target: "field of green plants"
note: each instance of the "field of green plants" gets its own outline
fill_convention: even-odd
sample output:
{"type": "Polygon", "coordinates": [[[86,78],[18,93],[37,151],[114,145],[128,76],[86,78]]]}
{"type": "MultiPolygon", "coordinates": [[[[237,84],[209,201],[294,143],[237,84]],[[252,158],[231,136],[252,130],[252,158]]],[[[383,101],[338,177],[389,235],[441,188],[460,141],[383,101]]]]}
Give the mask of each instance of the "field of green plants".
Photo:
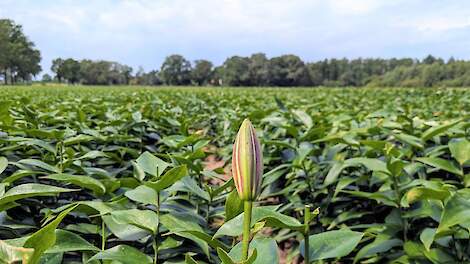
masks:
{"type": "Polygon", "coordinates": [[[256,129],[262,148],[264,169],[260,197],[254,202],[251,228],[250,259],[244,263],[302,263],[306,251],[312,263],[470,263],[470,100],[470,89],[342,89],[330,88],[298,89],[252,88],[40,87],[32,87],[0,87],[0,263],[139,263],[240,263],[243,205],[237,195],[231,175],[232,144],[242,121],[248,117],[256,129]]]}

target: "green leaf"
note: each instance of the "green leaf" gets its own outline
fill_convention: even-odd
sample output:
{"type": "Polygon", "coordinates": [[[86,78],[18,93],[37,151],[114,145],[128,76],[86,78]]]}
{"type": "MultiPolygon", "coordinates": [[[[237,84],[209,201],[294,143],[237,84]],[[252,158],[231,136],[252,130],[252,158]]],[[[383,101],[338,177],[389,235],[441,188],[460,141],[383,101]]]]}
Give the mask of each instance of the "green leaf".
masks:
{"type": "Polygon", "coordinates": [[[150,210],[129,209],[127,210],[120,210],[111,212],[111,215],[115,221],[119,224],[129,224],[146,230],[155,235],[157,233],[158,223],[158,218],[156,213],[150,210]]]}
{"type": "Polygon", "coordinates": [[[26,165],[40,168],[47,171],[55,173],[60,173],[59,169],[56,167],[48,164],[42,161],[33,159],[24,159],[17,162],[24,165],[26,165]]]}
{"type": "Polygon", "coordinates": [[[242,200],[240,200],[238,193],[236,190],[232,190],[227,197],[225,203],[225,221],[228,221],[232,219],[238,215],[243,212],[244,205],[242,200]]]}
{"type": "Polygon", "coordinates": [[[456,166],[451,161],[439,158],[427,157],[423,157],[421,158],[417,158],[416,160],[423,163],[439,169],[444,170],[457,175],[462,176],[463,176],[463,172],[456,166]]]}
{"type": "Polygon", "coordinates": [[[204,241],[210,246],[215,249],[220,248],[225,249],[223,250],[228,250],[228,247],[224,244],[223,243],[204,232],[192,230],[188,230],[190,231],[181,231],[181,232],[193,235],[193,236],[198,238],[204,241]]]}
{"type": "Polygon", "coordinates": [[[142,170],[151,175],[155,177],[159,177],[169,165],[168,163],[156,157],[150,153],[149,152],[144,152],[136,161],[142,170]]]}
{"type": "Polygon", "coordinates": [[[60,223],[66,215],[75,209],[79,205],[75,205],[61,212],[55,219],[39,230],[30,236],[26,241],[24,245],[25,248],[33,248],[34,252],[30,263],[35,264],[39,263],[40,258],[45,251],[51,247],[56,243],[56,235],[55,230],[60,223]]]}
{"type": "Polygon", "coordinates": [[[180,181],[187,191],[192,193],[207,201],[210,201],[210,197],[209,193],[208,193],[199,187],[195,180],[189,176],[185,176],[180,181]]]}
{"type": "Polygon", "coordinates": [[[91,151],[82,156],[78,158],[78,160],[87,159],[95,159],[99,157],[109,157],[109,155],[101,151],[99,151],[93,150],[95,151],[91,151]]]}
{"type": "Polygon", "coordinates": [[[423,142],[421,139],[411,135],[405,134],[401,133],[403,134],[398,134],[394,135],[396,139],[397,139],[400,141],[410,145],[419,149],[423,149],[424,147],[423,142]]]}
{"type": "Polygon", "coordinates": [[[41,178],[49,179],[57,181],[70,183],[77,186],[87,189],[88,189],[99,195],[103,195],[106,191],[105,187],[100,181],[93,178],[89,176],[83,175],[73,175],[61,173],[59,174],[52,174],[41,178]]]}
{"type": "Polygon", "coordinates": [[[157,206],[157,200],[158,196],[157,192],[153,189],[144,185],[141,185],[134,189],[129,191],[125,192],[125,196],[129,198],[131,200],[145,204],[151,204],[157,206]]]}
{"type": "Polygon", "coordinates": [[[313,122],[311,117],[305,112],[301,110],[293,110],[294,116],[304,124],[307,128],[311,128],[313,126],[313,122]]]}
{"type": "Polygon", "coordinates": [[[8,160],[4,157],[0,157],[0,174],[7,168],[8,164],[8,160]]]}
{"type": "Polygon", "coordinates": [[[338,178],[340,174],[343,170],[345,167],[344,163],[342,162],[337,162],[333,164],[324,180],[324,186],[327,186],[335,182],[338,178]]]}
{"type": "Polygon", "coordinates": [[[183,241],[177,240],[172,237],[168,237],[162,242],[160,244],[158,248],[161,250],[167,249],[171,249],[176,248],[182,245],[183,243],[183,241]]]}
{"type": "Polygon", "coordinates": [[[16,181],[25,177],[31,176],[34,175],[41,174],[43,173],[38,171],[22,170],[18,170],[11,175],[7,177],[2,180],[3,183],[12,183],[16,181]]]}
{"type": "Polygon", "coordinates": [[[124,264],[137,264],[135,263],[144,264],[152,264],[152,258],[136,249],[133,247],[126,245],[119,245],[114,247],[98,253],[87,261],[90,262],[96,260],[111,260],[120,262],[124,264]]]}
{"type": "Polygon", "coordinates": [[[149,236],[149,232],[148,231],[133,225],[127,224],[121,224],[114,220],[114,218],[110,215],[103,215],[102,218],[106,225],[106,226],[111,232],[113,234],[121,240],[126,241],[136,241],[141,239],[147,236],[149,236]]]}
{"type": "Polygon", "coordinates": [[[228,253],[224,250],[220,248],[218,248],[217,251],[219,257],[222,262],[222,264],[253,264],[257,258],[257,249],[255,248],[252,252],[251,254],[246,261],[242,261],[238,262],[234,261],[228,253]]]}
{"type": "Polygon", "coordinates": [[[391,197],[390,196],[385,194],[385,193],[376,192],[372,193],[359,191],[346,191],[344,190],[340,192],[342,192],[350,194],[354,196],[359,197],[376,200],[378,202],[387,205],[395,207],[399,207],[395,200],[391,197]]]}
{"type": "Polygon", "coordinates": [[[45,253],[59,253],[77,251],[99,251],[99,249],[78,235],[69,231],[59,229],[55,231],[56,236],[56,240],[55,245],[48,249],[45,253]]]}
{"type": "Polygon", "coordinates": [[[378,253],[388,252],[391,248],[398,246],[402,246],[403,242],[402,240],[390,237],[388,234],[379,234],[373,242],[361,248],[354,258],[354,263],[365,257],[371,256],[378,253]]]}
{"type": "Polygon", "coordinates": [[[192,258],[189,254],[190,253],[186,253],[185,256],[185,264],[198,264],[197,261],[192,258]]]}
{"type": "Polygon", "coordinates": [[[350,167],[351,166],[357,166],[361,165],[365,167],[371,171],[376,171],[388,173],[388,169],[387,168],[386,163],[378,159],[368,158],[352,158],[350,159],[349,159],[344,162],[346,166],[350,167]]]}
{"type": "Polygon", "coordinates": [[[450,196],[451,194],[448,190],[442,189],[436,189],[424,187],[414,187],[407,191],[407,192],[403,197],[401,203],[402,207],[409,207],[409,204],[411,204],[417,201],[425,199],[443,200],[450,196]]]}
{"type": "MultiPolygon", "coordinates": [[[[333,258],[337,258],[345,256],[351,253],[356,247],[361,240],[364,234],[360,232],[351,231],[347,230],[337,230],[333,231],[329,231],[309,236],[309,252],[310,260],[319,260],[333,258]]],[[[305,255],[305,244],[303,240],[300,246],[300,251],[302,255],[305,255]]]]}
{"type": "MultiPolygon", "coordinates": [[[[272,227],[287,228],[293,230],[299,231],[303,230],[304,226],[298,220],[294,218],[280,213],[268,208],[264,207],[254,207],[252,213],[252,218],[251,223],[253,227],[256,223],[260,221],[266,221],[266,226],[272,227]]],[[[242,234],[242,229],[244,212],[236,217],[224,223],[217,231],[214,235],[214,237],[227,236],[237,236],[242,234]]]]}
{"type": "Polygon", "coordinates": [[[210,254],[209,253],[208,243],[203,239],[198,236],[191,233],[193,231],[204,233],[204,230],[194,221],[194,217],[190,215],[182,214],[173,212],[168,214],[160,215],[160,223],[165,227],[171,232],[179,236],[187,238],[193,240],[203,250],[206,255],[210,254]]]}
{"type": "Polygon", "coordinates": [[[19,185],[8,190],[0,199],[0,205],[1,205],[21,199],[37,196],[52,196],[58,194],[58,193],[75,191],[76,190],[62,188],[48,185],[32,183],[25,184],[19,185]]]}
{"type": "Polygon", "coordinates": [[[461,140],[454,140],[448,143],[449,148],[452,155],[459,163],[462,167],[467,161],[470,161],[470,143],[467,139],[463,139],[461,140]]]}
{"type": "MultiPolygon", "coordinates": [[[[257,237],[252,240],[249,245],[249,248],[252,254],[257,253],[256,259],[251,263],[255,264],[274,263],[279,263],[279,258],[278,249],[276,241],[272,238],[257,237]]],[[[230,257],[237,262],[241,262],[242,250],[242,243],[238,243],[229,253],[230,257]]]]}
{"type": "Polygon", "coordinates": [[[46,150],[54,154],[54,155],[58,154],[56,152],[56,148],[50,144],[45,141],[37,139],[29,139],[22,142],[19,142],[20,145],[32,146],[31,145],[37,146],[46,150]]]}
{"type": "Polygon", "coordinates": [[[426,141],[437,135],[438,135],[446,131],[450,128],[454,126],[462,121],[462,119],[458,119],[458,120],[451,122],[447,124],[440,125],[438,126],[432,127],[428,129],[421,135],[421,139],[424,141],[426,141]]]}
{"type": "Polygon", "coordinates": [[[160,179],[155,182],[146,182],[145,185],[152,188],[153,189],[157,192],[159,192],[164,189],[170,186],[181,179],[182,178],[188,175],[188,171],[186,165],[184,165],[173,168],[164,174],[160,179]]]}
{"type": "Polygon", "coordinates": [[[139,164],[135,162],[131,162],[133,166],[133,176],[140,181],[143,181],[145,178],[145,172],[139,164]]]}
{"type": "Polygon", "coordinates": [[[63,258],[63,253],[55,253],[51,254],[45,254],[41,257],[40,262],[40,264],[62,264],[63,258]]]}
{"type": "Polygon", "coordinates": [[[236,264],[235,261],[232,260],[228,253],[223,250],[224,249],[218,248],[217,251],[217,253],[220,259],[223,264],[236,264]]]}
{"type": "Polygon", "coordinates": [[[428,251],[429,251],[432,244],[433,243],[437,228],[424,228],[420,235],[420,239],[423,244],[428,251]]]}
{"type": "Polygon", "coordinates": [[[371,158],[352,158],[342,162],[338,162],[333,164],[326,177],[323,184],[327,186],[335,182],[343,170],[349,167],[353,167],[362,166],[366,167],[368,170],[372,171],[383,172],[389,174],[386,163],[380,160],[371,158]]]}
{"type": "Polygon", "coordinates": [[[465,191],[464,189],[455,193],[446,203],[444,208],[439,226],[437,230],[437,234],[453,226],[464,223],[468,223],[470,220],[470,193],[465,191]]]}
{"type": "Polygon", "coordinates": [[[29,263],[33,255],[35,249],[19,247],[12,246],[8,244],[1,240],[0,241],[0,264],[21,263],[29,263]]]}

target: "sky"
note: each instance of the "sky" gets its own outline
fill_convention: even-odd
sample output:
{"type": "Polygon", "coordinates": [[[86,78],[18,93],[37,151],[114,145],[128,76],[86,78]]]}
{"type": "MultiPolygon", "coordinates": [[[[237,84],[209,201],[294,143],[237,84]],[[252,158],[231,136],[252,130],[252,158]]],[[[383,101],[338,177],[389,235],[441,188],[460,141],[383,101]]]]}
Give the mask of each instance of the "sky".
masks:
{"type": "Polygon", "coordinates": [[[262,52],[271,57],[286,54],[296,54],[306,61],[320,60],[326,58],[389,57],[405,57],[422,58],[429,54],[446,58],[470,59],[470,1],[440,0],[248,0],[0,0],[0,18],[9,18],[22,25],[25,32],[41,51],[43,70],[50,73],[51,60],[58,57],[96,60],[101,59],[115,61],[132,66],[136,70],[141,66],[147,71],[159,68],[165,57],[171,54],[180,54],[192,61],[198,59],[208,59],[219,65],[228,57],[235,55],[248,56],[253,53],[262,52]]]}

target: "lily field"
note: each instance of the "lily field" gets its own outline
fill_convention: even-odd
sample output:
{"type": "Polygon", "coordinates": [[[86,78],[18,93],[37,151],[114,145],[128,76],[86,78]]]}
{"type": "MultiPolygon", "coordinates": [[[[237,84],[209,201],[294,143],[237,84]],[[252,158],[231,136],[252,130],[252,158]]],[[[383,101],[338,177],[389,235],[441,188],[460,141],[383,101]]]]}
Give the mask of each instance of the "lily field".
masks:
{"type": "Polygon", "coordinates": [[[332,263],[470,263],[470,89],[425,88],[290,88],[112,87],[38,85],[34,86],[0,86],[0,263],[54,264],[65,263],[121,263],[125,264],[168,263],[258,263],[332,263]],[[237,148],[233,147],[239,130],[243,135],[237,148]],[[254,143],[251,148],[243,149],[244,140],[254,143]],[[249,193],[237,193],[238,185],[249,193]],[[232,171],[232,154],[237,157],[232,171]],[[256,172],[263,167],[262,175],[256,172]]]}

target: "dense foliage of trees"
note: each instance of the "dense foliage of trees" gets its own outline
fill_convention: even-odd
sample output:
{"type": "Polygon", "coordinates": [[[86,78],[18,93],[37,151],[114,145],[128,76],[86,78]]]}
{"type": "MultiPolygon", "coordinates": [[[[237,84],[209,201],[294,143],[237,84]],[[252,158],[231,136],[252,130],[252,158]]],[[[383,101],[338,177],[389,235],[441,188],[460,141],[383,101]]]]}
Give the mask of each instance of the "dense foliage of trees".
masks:
{"type": "Polygon", "coordinates": [[[30,81],[32,77],[39,73],[41,70],[40,62],[41,58],[40,52],[35,47],[34,43],[29,40],[24,34],[21,26],[16,24],[12,20],[6,19],[0,19],[0,78],[5,84],[30,81]]]}
{"type": "Polygon", "coordinates": [[[213,63],[207,60],[196,60],[194,64],[180,55],[172,55],[167,57],[159,70],[153,70],[146,73],[141,67],[134,76],[131,67],[114,62],[66,59],[54,59],[51,69],[55,74],[55,80],[60,82],[90,84],[182,85],[263,86],[319,86],[342,87],[346,86],[409,87],[457,86],[470,86],[470,62],[451,58],[447,61],[430,55],[421,60],[408,58],[398,59],[384,59],[362,58],[350,60],[346,59],[332,59],[306,63],[296,55],[283,55],[278,57],[268,58],[264,53],[257,53],[248,57],[234,56],[227,59],[222,65],[214,67],[213,63]]]}
{"type": "Polygon", "coordinates": [[[64,82],[72,84],[76,84],[78,83],[92,85],[112,85],[129,84],[132,78],[132,68],[126,65],[118,64],[120,63],[101,60],[100,61],[84,60],[78,61],[71,58],[65,59],[57,58],[52,61],[51,71],[55,73],[55,78],[60,82],[64,82]]]}

